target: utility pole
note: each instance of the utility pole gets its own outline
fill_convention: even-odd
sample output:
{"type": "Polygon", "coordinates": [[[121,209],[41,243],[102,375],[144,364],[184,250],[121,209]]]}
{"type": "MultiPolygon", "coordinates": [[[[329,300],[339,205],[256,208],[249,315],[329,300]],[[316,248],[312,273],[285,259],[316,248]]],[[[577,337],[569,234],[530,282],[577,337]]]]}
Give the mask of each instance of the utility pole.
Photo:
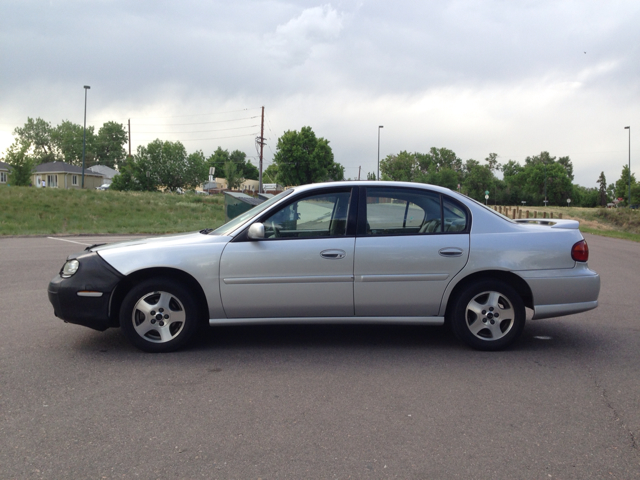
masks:
{"type": "Polygon", "coordinates": [[[361,173],[361,166],[359,166],[359,168],[358,181],[360,181],[361,175],[360,177],[361,173]]]}
{"type": "Polygon", "coordinates": [[[128,134],[129,152],[129,156],[131,156],[131,132],[130,119],[128,119],[128,134]]]}
{"type": "Polygon", "coordinates": [[[259,155],[259,188],[258,192],[263,194],[263,148],[265,143],[264,140],[264,106],[262,106],[261,113],[261,131],[259,139],[260,148],[259,155]]]}

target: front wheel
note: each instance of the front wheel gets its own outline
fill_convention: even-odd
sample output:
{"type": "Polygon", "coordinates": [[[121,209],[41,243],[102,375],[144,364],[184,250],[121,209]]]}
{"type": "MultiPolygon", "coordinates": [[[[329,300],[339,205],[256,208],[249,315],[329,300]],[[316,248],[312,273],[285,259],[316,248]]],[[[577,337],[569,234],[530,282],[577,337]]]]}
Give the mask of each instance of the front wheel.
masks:
{"type": "Polygon", "coordinates": [[[468,345],[479,350],[499,350],[505,348],[514,342],[522,333],[526,317],[524,304],[519,294],[510,286],[500,281],[494,280],[486,280],[472,283],[460,292],[456,299],[452,312],[451,325],[456,336],[468,345]]]}
{"type": "Polygon", "coordinates": [[[198,329],[199,317],[199,309],[191,294],[181,285],[169,279],[150,279],[133,287],[125,297],[120,310],[120,323],[122,330],[131,343],[141,350],[149,352],[166,352],[173,351],[184,346],[198,329]]]}

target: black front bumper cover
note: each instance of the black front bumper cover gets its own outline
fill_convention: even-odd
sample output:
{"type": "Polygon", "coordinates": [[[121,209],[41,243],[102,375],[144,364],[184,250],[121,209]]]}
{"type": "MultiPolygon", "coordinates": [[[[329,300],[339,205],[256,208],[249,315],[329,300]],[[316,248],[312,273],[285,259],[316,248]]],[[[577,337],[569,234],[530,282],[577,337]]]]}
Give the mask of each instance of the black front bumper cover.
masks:
{"type": "Polygon", "coordinates": [[[112,267],[96,253],[89,251],[74,255],[70,255],[67,260],[77,259],[80,264],[77,273],[68,278],[64,278],[59,274],[52,279],[48,287],[48,296],[57,317],[67,322],[85,326],[102,332],[111,326],[109,309],[111,296],[115,288],[123,276],[112,267]],[[77,292],[95,292],[92,296],[79,296],[77,292]]]}

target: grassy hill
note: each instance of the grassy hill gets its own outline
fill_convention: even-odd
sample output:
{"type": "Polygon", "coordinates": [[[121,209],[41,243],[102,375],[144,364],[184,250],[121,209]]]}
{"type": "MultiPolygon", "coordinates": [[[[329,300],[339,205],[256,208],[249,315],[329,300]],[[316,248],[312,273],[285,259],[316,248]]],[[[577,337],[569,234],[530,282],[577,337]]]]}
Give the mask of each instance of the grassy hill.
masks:
{"type": "Polygon", "coordinates": [[[180,195],[156,192],[127,192],[19,187],[1,187],[0,192],[0,235],[127,233],[163,233],[184,232],[216,227],[224,223],[223,195],[210,196],[191,194],[180,195]]]}
{"type": "Polygon", "coordinates": [[[548,217],[552,212],[556,219],[560,213],[563,219],[574,219],[580,221],[580,230],[584,232],[599,235],[636,241],[640,242],[640,210],[632,210],[625,208],[612,209],[600,208],[564,207],[523,207],[523,211],[530,210],[532,214],[534,210],[538,212],[538,216],[541,217],[540,212],[546,212],[548,217]]]}
{"type": "MultiPolygon", "coordinates": [[[[0,187],[0,235],[30,235],[120,233],[145,233],[154,234],[184,232],[216,227],[224,223],[223,195],[208,196],[191,194],[180,195],[156,192],[127,192],[19,187],[0,187]]],[[[640,210],[563,207],[528,207],[527,209],[556,214],[563,213],[563,218],[575,219],[581,222],[580,228],[584,232],[631,240],[640,241],[640,210]]]]}

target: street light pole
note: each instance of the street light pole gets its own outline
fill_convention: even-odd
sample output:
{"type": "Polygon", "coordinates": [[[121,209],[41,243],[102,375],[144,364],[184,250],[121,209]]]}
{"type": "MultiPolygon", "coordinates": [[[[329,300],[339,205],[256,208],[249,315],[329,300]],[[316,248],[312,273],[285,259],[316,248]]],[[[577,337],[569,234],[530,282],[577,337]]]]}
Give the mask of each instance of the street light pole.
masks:
{"type": "Polygon", "coordinates": [[[546,162],[544,162],[544,173],[545,177],[544,190],[544,202],[546,208],[548,202],[547,197],[547,175],[546,162]]]}
{"type": "Polygon", "coordinates": [[[378,161],[377,178],[378,182],[380,179],[380,129],[385,127],[381,125],[378,128],[378,161]]]}
{"type": "Polygon", "coordinates": [[[624,128],[629,130],[629,139],[628,143],[629,147],[629,158],[629,180],[629,188],[628,207],[630,207],[631,203],[631,176],[630,157],[630,126],[628,126],[624,128]]]}
{"type": "Polygon", "coordinates": [[[86,120],[87,98],[87,91],[91,87],[84,85],[85,93],[85,99],[84,118],[83,141],[82,165],[82,183],[81,188],[85,189],[84,188],[85,166],[85,161],[86,139],[86,120]]]}

